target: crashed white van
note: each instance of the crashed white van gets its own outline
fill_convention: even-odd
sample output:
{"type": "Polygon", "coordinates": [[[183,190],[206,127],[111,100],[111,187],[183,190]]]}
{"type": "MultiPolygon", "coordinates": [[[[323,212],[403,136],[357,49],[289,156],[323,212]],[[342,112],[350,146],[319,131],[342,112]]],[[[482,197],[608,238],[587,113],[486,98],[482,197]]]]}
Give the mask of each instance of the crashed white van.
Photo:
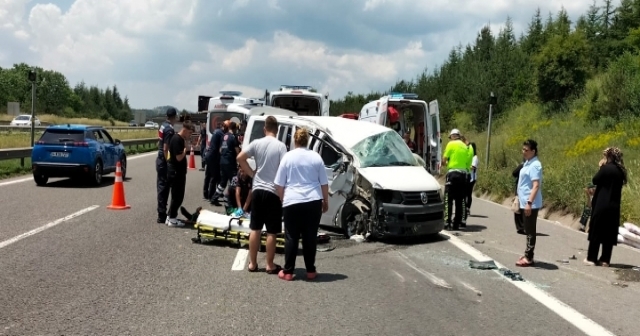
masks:
{"type": "MultiPolygon", "coordinates": [[[[321,225],[342,227],[347,237],[358,234],[378,238],[394,236],[415,236],[435,234],[444,229],[444,208],[442,190],[437,180],[422,167],[416,165],[414,156],[398,133],[391,129],[374,123],[365,123],[345,118],[333,117],[275,116],[279,123],[278,139],[286,144],[288,149],[294,149],[293,135],[299,127],[306,127],[311,135],[309,148],[319,153],[324,161],[329,182],[330,199],[328,212],[322,215],[321,225]]],[[[266,116],[252,116],[249,121],[243,147],[251,142],[264,136],[263,129],[266,116]]],[[[255,169],[255,164],[250,160],[250,165],[255,169]]]]}

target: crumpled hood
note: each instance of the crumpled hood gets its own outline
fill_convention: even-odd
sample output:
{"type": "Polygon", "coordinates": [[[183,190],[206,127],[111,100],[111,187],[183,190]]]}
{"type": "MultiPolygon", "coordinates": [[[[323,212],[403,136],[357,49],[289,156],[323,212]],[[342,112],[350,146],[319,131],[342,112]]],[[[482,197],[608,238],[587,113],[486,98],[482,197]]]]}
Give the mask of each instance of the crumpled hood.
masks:
{"type": "Polygon", "coordinates": [[[440,185],[438,181],[422,167],[414,166],[394,166],[390,167],[378,167],[358,168],[358,172],[372,184],[376,188],[408,192],[415,191],[423,191],[440,190],[440,185]]]}

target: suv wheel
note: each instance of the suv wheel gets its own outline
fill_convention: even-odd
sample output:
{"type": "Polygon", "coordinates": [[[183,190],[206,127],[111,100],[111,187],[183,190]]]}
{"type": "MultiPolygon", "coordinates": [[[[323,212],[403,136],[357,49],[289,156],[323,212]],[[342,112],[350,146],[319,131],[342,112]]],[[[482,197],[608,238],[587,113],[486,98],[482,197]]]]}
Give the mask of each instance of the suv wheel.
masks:
{"type": "Polygon", "coordinates": [[[103,171],[102,162],[99,160],[97,160],[92,171],[92,176],[90,176],[90,180],[93,185],[100,186],[102,183],[103,175],[103,171]]]}
{"type": "Polygon", "coordinates": [[[42,186],[46,185],[48,181],[48,177],[44,175],[40,174],[33,174],[34,180],[37,186],[42,186]]]}

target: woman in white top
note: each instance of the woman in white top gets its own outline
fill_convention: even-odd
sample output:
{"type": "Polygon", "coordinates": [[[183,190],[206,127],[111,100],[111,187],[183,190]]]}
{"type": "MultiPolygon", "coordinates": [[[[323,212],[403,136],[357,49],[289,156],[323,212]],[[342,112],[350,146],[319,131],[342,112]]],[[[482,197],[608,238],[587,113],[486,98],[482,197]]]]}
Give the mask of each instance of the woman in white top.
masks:
{"type": "Polygon", "coordinates": [[[469,144],[473,151],[473,156],[471,165],[470,170],[470,182],[468,186],[468,189],[466,201],[466,211],[467,215],[470,215],[470,210],[472,202],[473,195],[473,191],[477,178],[477,173],[478,161],[476,145],[473,141],[469,144]]]}
{"type": "Polygon", "coordinates": [[[328,181],[323,160],[319,154],[307,148],[309,140],[309,131],[302,128],[296,131],[294,137],[295,148],[284,155],[276,175],[275,183],[278,194],[282,200],[285,234],[285,265],[279,274],[279,278],[289,281],[293,279],[299,239],[302,237],[303,253],[307,274],[307,279],[311,280],[316,277],[315,261],[317,244],[317,234],[322,213],[328,211],[328,181]]]}

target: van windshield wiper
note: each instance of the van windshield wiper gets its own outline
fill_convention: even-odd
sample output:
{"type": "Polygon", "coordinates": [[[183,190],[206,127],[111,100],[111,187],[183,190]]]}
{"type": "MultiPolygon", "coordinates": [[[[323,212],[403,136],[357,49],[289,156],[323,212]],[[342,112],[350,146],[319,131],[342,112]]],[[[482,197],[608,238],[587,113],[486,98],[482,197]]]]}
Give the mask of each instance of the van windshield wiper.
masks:
{"type": "Polygon", "coordinates": [[[413,166],[413,164],[405,162],[396,161],[388,164],[390,166],[413,166]]]}

